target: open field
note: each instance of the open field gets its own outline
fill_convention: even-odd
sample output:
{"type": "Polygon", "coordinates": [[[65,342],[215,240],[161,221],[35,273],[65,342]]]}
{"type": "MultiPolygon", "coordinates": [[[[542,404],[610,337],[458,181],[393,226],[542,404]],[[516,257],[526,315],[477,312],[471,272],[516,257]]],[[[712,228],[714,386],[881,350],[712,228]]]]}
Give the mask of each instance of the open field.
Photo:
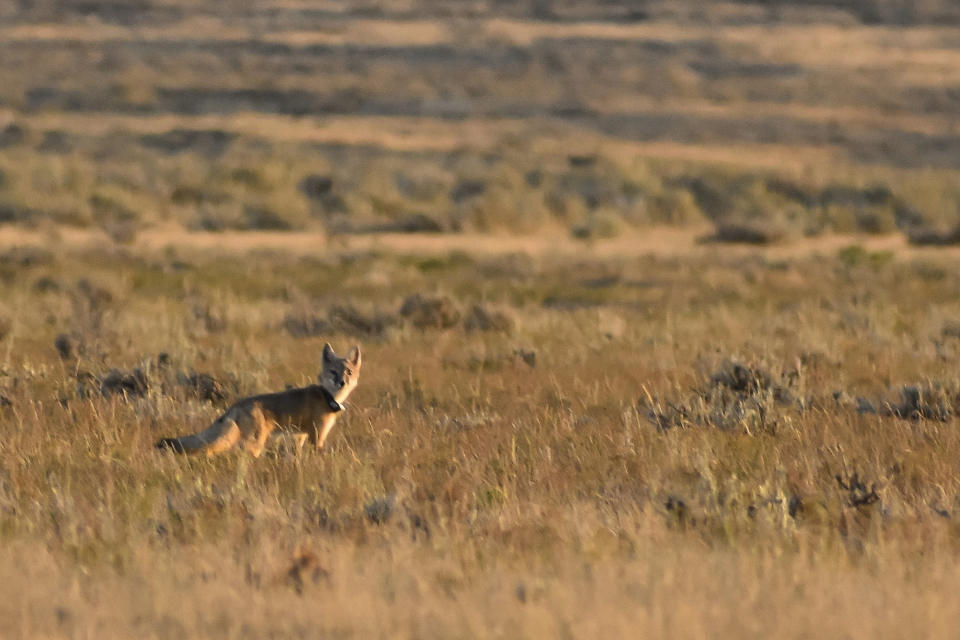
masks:
{"type": "Polygon", "coordinates": [[[960,386],[955,364],[960,348],[957,261],[928,249],[906,258],[853,245],[829,254],[774,259],[755,248],[731,255],[723,246],[681,256],[448,253],[333,248],[321,255],[240,249],[62,249],[7,249],[3,254],[3,414],[0,572],[12,578],[0,590],[0,629],[5,637],[261,637],[269,635],[384,637],[666,635],[679,637],[841,634],[852,638],[950,635],[960,619],[957,532],[960,386]],[[156,437],[200,430],[231,397],[310,381],[323,342],[364,345],[362,381],[326,452],[291,457],[280,443],[260,460],[230,454],[210,461],[178,458],[152,450],[156,437]],[[416,291],[444,297],[443,310],[402,317],[400,304],[416,291]]]}
{"type": "Polygon", "coordinates": [[[384,9],[357,4],[219,3],[215,7],[171,0],[126,5],[94,1],[56,12],[44,2],[26,3],[0,20],[0,222],[101,228],[122,241],[159,224],[203,230],[452,231],[539,233],[545,230],[604,237],[655,224],[710,224],[768,241],[833,232],[904,233],[919,242],[960,242],[960,191],[956,178],[960,153],[960,19],[951,3],[930,2],[911,10],[892,2],[760,7],[749,3],[646,3],[641,10],[624,3],[533,2],[504,7],[475,3],[410,2],[384,9]]]}
{"type": "Polygon", "coordinates": [[[622,638],[950,638],[960,625],[960,9],[949,1],[724,2],[448,1],[359,2],[142,0],[0,3],[0,575],[0,638],[622,638]],[[153,449],[157,438],[200,431],[238,397],[311,382],[327,340],[341,352],[359,342],[365,356],[359,386],[323,452],[293,453],[281,439],[261,457],[182,458],[153,449]]]}

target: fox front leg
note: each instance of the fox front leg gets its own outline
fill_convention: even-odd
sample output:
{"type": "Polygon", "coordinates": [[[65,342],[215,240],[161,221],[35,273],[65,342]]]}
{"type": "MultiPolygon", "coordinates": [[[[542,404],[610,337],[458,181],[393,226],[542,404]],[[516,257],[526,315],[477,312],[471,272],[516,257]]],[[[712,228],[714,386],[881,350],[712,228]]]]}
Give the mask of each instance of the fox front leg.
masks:
{"type": "Polygon", "coordinates": [[[321,433],[322,425],[315,425],[308,431],[308,440],[314,447],[317,451],[321,451],[323,447],[323,441],[321,438],[321,433]]]}
{"type": "Polygon", "coordinates": [[[310,432],[310,440],[318,451],[323,449],[326,440],[336,421],[336,415],[328,415],[323,418],[319,424],[314,425],[314,427],[310,432]]]}
{"type": "Polygon", "coordinates": [[[296,445],[296,450],[297,456],[301,454],[305,443],[309,437],[309,433],[298,433],[293,436],[294,441],[296,445]]]}

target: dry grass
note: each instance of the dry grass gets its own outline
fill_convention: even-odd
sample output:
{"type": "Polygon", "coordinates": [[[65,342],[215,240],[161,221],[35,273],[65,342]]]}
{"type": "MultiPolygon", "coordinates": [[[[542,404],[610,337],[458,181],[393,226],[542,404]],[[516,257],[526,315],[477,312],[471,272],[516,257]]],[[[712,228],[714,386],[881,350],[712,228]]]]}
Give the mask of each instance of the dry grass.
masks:
{"type": "Polygon", "coordinates": [[[275,1],[205,4],[190,0],[64,3],[40,1],[0,7],[0,485],[0,638],[230,638],[953,637],[960,621],[960,430],[960,303],[958,74],[960,55],[956,8],[945,2],[729,3],[602,3],[562,0],[503,3],[414,0],[397,3],[275,1]],[[296,456],[282,440],[258,461],[240,454],[196,461],[153,450],[156,438],[200,430],[233,398],[310,382],[324,341],[364,346],[363,378],[324,452],[296,456]]]}
{"type": "Polygon", "coordinates": [[[960,617],[956,604],[960,441],[952,414],[912,419],[858,411],[850,398],[896,403],[903,384],[957,389],[956,269],[919,251],[909,260],[852,248],[835,256],[766,260],[761,250],[654,258],[587,258],[481,254],[417,255],[329,251],[321,259],[244,250],[240,253],[6,250],[2,282],[7,322],[0,392],[4,397],[0,509],[1,573],[17,577],[0,589],[0,631],[6,637],[260,637],[267,635],[390,637],[518,637],[623,635],[896,637],[911,634],[948,638],[960,617]],[[219,411],[176,382],[192,371],[232,380],[239,394],[304,383],[313,375],[322,342],[349,343],[359,336],[366,354],[362,382],[326,453],[293,457],[280,444],[261,460],[230,454],[208,462],[154,452],[155,437],[199,429],[219,411]],[[409,293],[440,291],[459,307],[503,308],[515,322],[505,331],[421,328],[398,312],[409,293]],[[324,335],[300,337],[281,328],[289,313],[325,313],[334,304],[352,306],[361,316],[391,318],[385,333],[358,333],[364,324],[331,324],[324,335]],[[88,375],[141,369],[148,388],[102,396],[88,375]],[[64,360],[53,344],[59,334],[71,335],[73,351],[64,360]],[[745,374],[729,369],[728,357],[746,363],[745,374]],[[668,424],[653,415],[684,414],[668,424]]]}
{"type": "Polygon", "coordinates": [[[92,2],[86,20],[43,4],[12,9],[0,31],[0,48],[7,63],[0,71],[0,220],[32,225],[51,223],[100,228],[127,243],[142,231],[171,223],[194,230],[306,229],[348,232],[415,227],[459,231],[562,232],[593,238],[613,236],[653,224],[720,223],[722,227],[748,228],[767,216],[790,238],[830,231],[909,232],[916,226],[954,227],[960,200],[955,178],[960,141],[955,90],[960,57],[953,9],[934,3],[912,11],[916,26],[900,26],[888,2],[873,2],[884,26],[857,24],[874,9],[851,2],[834,11],[808,6],[772,11],[742,3],[701,8],[685,3],[653,3],[635,16],[627,5],[550,1],[505,8],[480,2],[454,8],[419,1],[376,11],[349,2],[312,7],[269,2],[243,13],[166,0],[137,10],[92,2]],[[689,183],[704,176],[748,189],[719,194],[728,209],[721,220],[689,183]],[[864,192],[881,186],[894,196],[881,208],[856,196],[837,203],[821,196],[833,188],[864,192]],[[334,179],[327,201],[307,201],[297,187],[308,174],[334,179]],[[462,182],[484,183],[485,190],[465,201],[450,197],[462,182]],[[774,194],[762,184],[785,179],[792,195],[774,194]],[[573,166],[572,157],[594,157],[594,164],[573,166]]]}

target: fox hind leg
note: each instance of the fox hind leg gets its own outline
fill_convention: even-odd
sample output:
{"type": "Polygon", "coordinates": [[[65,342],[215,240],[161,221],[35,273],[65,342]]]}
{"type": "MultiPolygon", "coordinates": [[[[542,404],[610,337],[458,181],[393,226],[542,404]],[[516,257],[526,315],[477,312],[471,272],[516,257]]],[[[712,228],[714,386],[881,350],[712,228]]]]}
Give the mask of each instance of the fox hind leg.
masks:
{"type": "Polygon", "coordinates": [[[241,437],[241,430],[237,422],[232,419],[226,418],[223,425],[220,433],[217,438],[209,443],[204,449],[204,453],[208,456],[212,456],[230,449],[235,446],[241,437]]]}
{"type": "Polygon", "coordinates": [[[260,456],[268,439],[276,425],[263,414],[261,407],[257,404],[252,407],[249,413],[244,415],[238,424],[239,430],[243,439],[243,447],[256,458],[260,456]]]}

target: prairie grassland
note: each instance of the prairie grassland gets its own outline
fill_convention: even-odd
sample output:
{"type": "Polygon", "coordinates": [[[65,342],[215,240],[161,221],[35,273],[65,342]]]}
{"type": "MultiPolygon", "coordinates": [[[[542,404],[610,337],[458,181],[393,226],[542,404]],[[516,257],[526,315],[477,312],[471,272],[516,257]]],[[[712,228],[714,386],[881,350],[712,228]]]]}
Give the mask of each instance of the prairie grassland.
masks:
{"type": "Polygon", "coordinates": [[[948,637],[956,627],[960,437],[957,430],[960,291],[955,258],[917,250],[909,259],[852,246],[831,254],[771,260],[758,250],[733,256],[723,249],[672,257],[553,254],[410,254],[342,248],[311,256],[262,251],[78,249],[15,248],[3,253],[3,436],[0,442],[1,633],[6,637],[593,637],[598,635],[948,637]],[[365,350],[361,384],[324,453],[290,454],[281,441],[259,460],[232,454],[209,460],[174,457],[151,448],[156,437],[199,430],[236,396],[310,381],[325,339],[341,349],[358,340],[365,350]],[[403,317],[400,303],[417,291],[444,303],[403,317]]]}
{"type": "Polygon", "coordinates": [[[560,230],[580,236],[609,237],[657,224],[716,224],[719,237],[777,241],[829,232],[903,233],[919,243],[957,243],[960,205],[957,181],[960,45],[955,8],[936,1],[911,9],[883,0],[770,8],[747,3],[647,2],[639,13],[630,3],[534,2],[513,6],[412,2],[380,9],[353,2],[312,5],[266,2],[253,7],[158,0],[129,7],[98,0],[72,10],[35,2],[3,13],[0,39],[0,221],[32,226],[57,225],[102,229],[123,242],[157,226],[174,225],[193,230],[472,231],[529,234],[560,230]]]}
{"type": "Polygon", "coordinates": [[[798,2],[585,2],[581,0],[364,2],[140,0],[0,3],[0,577],[0,638],[236,638],[953,637],[960,623],[960,373],[960,15],[949,0],[798,2]],[[313,380],[325,340],[341,351],[358,342],[365,353],[360,385],[324,451],[295,455],[281,439],[262,457],[182,458],[153,450],[156,438],[200,431],[236,398],[313,380]]]}

